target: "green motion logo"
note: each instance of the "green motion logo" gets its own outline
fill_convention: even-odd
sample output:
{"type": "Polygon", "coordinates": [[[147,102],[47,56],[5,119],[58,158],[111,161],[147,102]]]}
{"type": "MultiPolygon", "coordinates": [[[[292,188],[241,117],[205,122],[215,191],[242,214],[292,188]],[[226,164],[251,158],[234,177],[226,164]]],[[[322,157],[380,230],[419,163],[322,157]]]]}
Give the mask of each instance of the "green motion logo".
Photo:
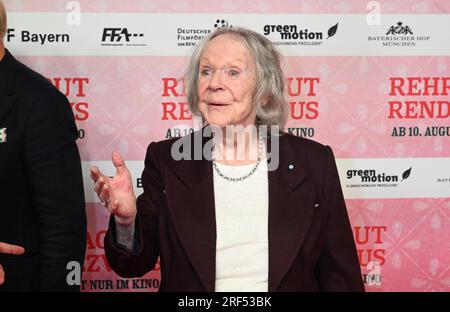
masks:
{"type": "Polygon", "coordinates": [[[374,169],[366,169],[346,170],[346,176],[347,180],[354,180],[351,182],[358,182],[355,184],[347,184],[347,187],[356,187],[391,186],[397,186],[398,183],[403,181],[409,178],[412,171],[412,166],[408,169],[403,171],[401,175],[390,174],[383,172],[378,171],[374,169]]]}
{"type": "Polygon", "coordinates": [[[299,25],[264,25],[263,30],[263,34],[267,36],[270,35],[279,34],[273,38],[275,44],[282,45],[321,45],[323,41],[335,36],[338,29],[338,22],[336,24],[328,28],[328,29],[325,35],[323,31],[311,31],[310,29],[298,26],[299,25]]]}

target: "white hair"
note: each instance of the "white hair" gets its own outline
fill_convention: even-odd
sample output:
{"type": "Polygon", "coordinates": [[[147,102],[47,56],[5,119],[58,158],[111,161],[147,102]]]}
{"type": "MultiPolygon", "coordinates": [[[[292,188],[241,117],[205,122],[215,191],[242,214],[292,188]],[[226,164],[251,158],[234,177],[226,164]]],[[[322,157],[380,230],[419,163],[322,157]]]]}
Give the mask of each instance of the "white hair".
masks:
{"type": "Polygon", "coordinates": [[[4,6],[2,1],[0,0],[0,41],[3,40],[4,37],[6,33],[7,21],[6,10],[4,6]]]}
{"type": "Polygon", "coordinates": [[[253,98],[253,103],[256,107],[256,125],[275,125],[282,129],[284,128],[287,117],[287,106],[285,77],[281,65],[282,56],[268,38],[254,31],[239,27],[233,28],[220,28],[202,39],[197,45],[190,59],[184,76],[188,103],[192,113],[197,116],[201,116],[198,105],[198,83],[200,59],[208,43],[217,36],[228,34],[235,36],[250,52],[255,62],[257,78],[257,89],[253,98]]]}

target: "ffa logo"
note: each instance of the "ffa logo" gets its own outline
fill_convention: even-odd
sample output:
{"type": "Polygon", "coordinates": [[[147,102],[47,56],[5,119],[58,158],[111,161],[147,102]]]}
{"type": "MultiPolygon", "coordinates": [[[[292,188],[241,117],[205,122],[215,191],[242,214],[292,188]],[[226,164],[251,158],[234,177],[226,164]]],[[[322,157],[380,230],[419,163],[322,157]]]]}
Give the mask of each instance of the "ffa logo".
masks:
{"type": "Polygon", "coordinates": [[[7,134],[6,132],[7,128],[0,128],[0,143],[3,143],[7,141],[7,134]]]}

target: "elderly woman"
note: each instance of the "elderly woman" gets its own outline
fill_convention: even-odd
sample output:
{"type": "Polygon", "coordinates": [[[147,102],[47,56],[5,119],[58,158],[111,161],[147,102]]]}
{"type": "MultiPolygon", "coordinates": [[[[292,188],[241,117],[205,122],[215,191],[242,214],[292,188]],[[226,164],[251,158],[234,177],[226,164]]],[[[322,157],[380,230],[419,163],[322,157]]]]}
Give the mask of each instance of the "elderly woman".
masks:
{"type": "Polygon", "coordinates": [[[241,28],[224,28],[216,31],[200,42],[193,54],[185,77],[188,101],[193,114],[201,115],[208,126],[181,139],[172,139],[149,144],[142,179],[144,191],[136,200],[129,171],[119,153],[113,153],[112,159],[118,173],[112,178],[105,177],[96,167],[91,168],[92,178],[95,182],[95,190],[111,214],[108,232],[105,238],[105,249],[108,261],[115,272],[124,277],[138,277],[153,269],[159,256],[161,264],[161,291],[364,291],[357,255],[333,154],[330,148],[315,142],[273,130],[278,127],[283,128],[286,119],[285,80],[280,63],[280,56],[268,39],[257,33],[241,28]],[[258,131],[224,131],[231,126],[246,128],[254,127],[258,131]],[[272,130],[264,135],[259,126],[273,126],[272,130]],[[245,143],[238,154],[236,148],[239,140],[245,143]],[[200,142],[200,157],[198,146],[195,142],[200,142]],[[180,153],[191,157],[179,157],[180,153]]]}

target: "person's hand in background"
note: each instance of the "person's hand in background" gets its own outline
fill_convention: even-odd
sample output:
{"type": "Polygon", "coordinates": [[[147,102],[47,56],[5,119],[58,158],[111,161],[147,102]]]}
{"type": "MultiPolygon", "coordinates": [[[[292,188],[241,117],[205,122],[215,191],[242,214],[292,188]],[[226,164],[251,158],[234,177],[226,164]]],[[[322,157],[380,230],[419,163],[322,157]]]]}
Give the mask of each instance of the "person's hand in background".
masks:
{"type": "MultiPolygon", "coordinates": [[[[15,255],[20,255],[24,254],[25,250],[23,247],[9,244],[2,242],[0,242],[0,253],[15,255]]],[[[0,285],[4,284],[5,280],[5,272],[3,269],[2,265],[0,263],[0,285]]]]}

